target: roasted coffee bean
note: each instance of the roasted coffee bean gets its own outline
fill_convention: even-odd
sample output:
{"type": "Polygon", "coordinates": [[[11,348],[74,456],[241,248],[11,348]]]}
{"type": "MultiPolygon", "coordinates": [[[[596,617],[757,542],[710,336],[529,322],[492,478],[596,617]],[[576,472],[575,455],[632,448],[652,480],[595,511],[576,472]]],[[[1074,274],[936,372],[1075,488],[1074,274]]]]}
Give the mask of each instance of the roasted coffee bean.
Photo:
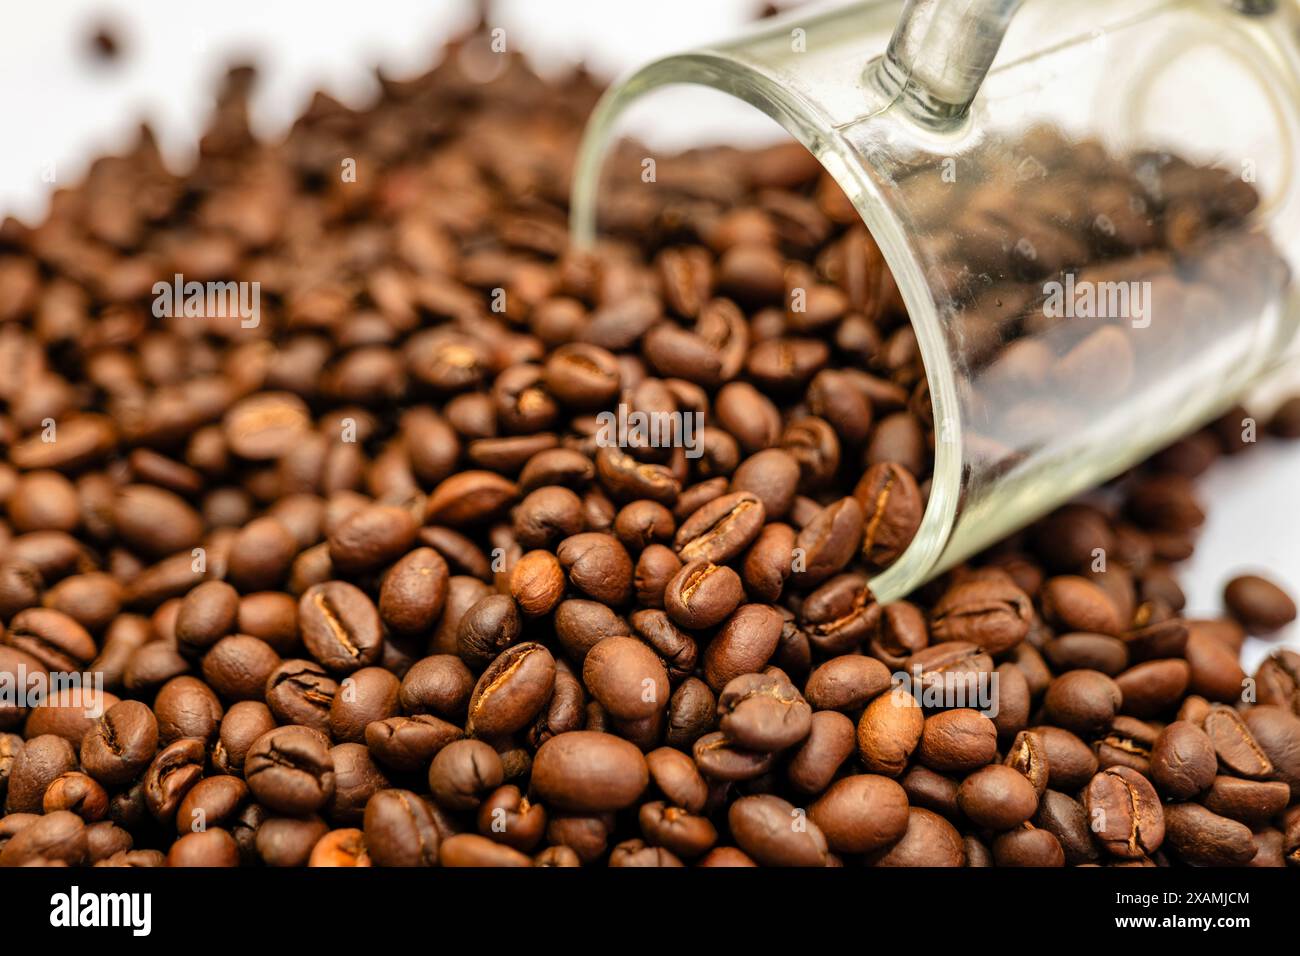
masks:
{"type": "Polygon", "coordinates": [[[477,740],[460,740],[447,745],[437,752],[428,771],[429,786],[436,802],[447,810],[470,810],[478,807],[484,796],[503,782],[505,771],[501,758],[489,745],[477,740]]]}
{"type": "Polygon", "coordinates": [[[68,772],[61,775],[51,782],[43,796],[43,809],[46,814],[63,810],[74,812],[89,824],[101,820],[107,815],[109,799],[106,791],[95,779],[79,772],[68,772]]]}
{"type": "Polygon", "coordinates": [[[223,713],[223,709],[217,696],[209,686],[195,677],[181,676],[168,681],[159,691],[154,701],[153,711],[157,720],[160,743],[166,744],[184,738],[193,738],[205,743],[216,739],[223,713]]]}
{"type": "Polygon", "coordinates": [[[1274,767],[1268,756],[1255,740],[1248,726],[1236,710],[1225,705],[1216,704],[1210,706],[1202,721],[1202,726],[1218,758],[1218,764],[1238,776],[1253,778],[1267,778],[1273,773],[1274,767]]]}
{"type": "Polygon", "coordinates": [[[712,729],[715,718],[716,698],[706,683],[694,677],[688,677],[677,687],[669,701],[668,718],[665,730],[665,743],[677,747],[690,748],[698,738],[712,729]]]}
{"type": "Polygon", "coordinates": [[[1129,649],[1123,640],[1105,635],[1078,633],[1061,634],[1043,647],[1043,654],[1056,671],[1083,669],[1099,671],[1114,678],[1127,668],[1129,661],[1129,649]]]}
{"type": "Polygon", "coordinates": [[[365,844],[363,831],[355,828],[345,828],[330,831],[323,836],[312,849],[307,865],[311,867],[368,867],[372,865],[365,844]]]}
{"type": "Polygon", "coordinates": [[[941,772],[968,771],[990,762],[996,753],[996,729],[991,720],[974,709],[960,708],[935,714],[925,719],[917,756],[924,765],[941,772]]]}
{"type": "Polygon", "coordinates": [[[407,552],[415,541],[416,531],[415,518],[408,509],[397,506],[375,504],[359,508],[336,526],[328,536],[329,554],[333,567],[343,574],[352,574],[377,568],[390,563],[407,552]]]}
{"type": "Polygon", "coordinates": [[[732,679],[720,694],[718,703],[719,725],[722,732],[739,746],[758,751],[772,751],[783,750],[802,741],[811,730],[812,709],[786,677],[779,673],[745,674],[732,679]]]}
{"type": "Polygon", "coordinates": [[[1296,619],[1296,606],[1293,600],[1278,586],[1264,577],[1253,575],[1243,575],[1230,580],[1224,590],[1224,604],[1232,615],[1251,633],[1270,634],[1296,619]]]}
{"type": "Polygon", "coordinates": [[[245,758],[253,742],[263,734],[273,729],[276,724],[273,714],[264,703],[257,701],[242,701],[232,706],[222,718],[218,741],[212,752],[213,767],[221,773],[241,775],[245,758]]]}
{"type": "Polygon", "coordinates": [[[857,655],[842,655],[830,659],[812,671],[805,688],[805,693],[811,703],[819,709],[857,711],[866,706],[871,700],[889,689],[892,677],[885,666],[873,658],[857,655]]]}
{"type": "Polygon", "coordinates": [[[110,707],[81,741],[80,756],[82,768],[98,781],[109,786],[120,786],[135,780],[152,760],[157,749],[159,740],[159,728],[153,712],[140,701],[125,700],[110,707]]]}
{"type": "Polygon", "coordinates": [[[373,760],[367,746],[357,743],[342,743],[330,748],[329,755],[334,767],[335,784],[333,793],[326,807],[326,815],[333,822],[339,824],[356,824],[362,822],[365,805],[373,794],[392,785],[384,772],[373,760]]]}
{"type": "Polygon", "coordinates": [[[1124,713],[1139,717],[1151,717],[1168,712],[1186,691],[1190,677],[1190,670],[1186,662],[1178,659],[1161,659],[1140,663],[1116,676],[1115,683],[1123,698],[1121,709],[1124,713]]]}
{"type": "Polygon", "coordinates": [[[479,808],[477,820],[482,835],[518,850],[528,852],[535,848],[545,835],[547,819],[546,810],[540,805],[532,802],[515,785],[506,785],[499,788],[486,798],[479,808]]]}
{"type": "Polygon", "coordinates": [[[1029,820],[1038,809],[1038,795],[1033,784],[1022,774],[1012,767],[994,764],[980,769],[966,777],[958,791],[958,803],[963,813],[976,825],[995,830],[1009,830],[1029,820]]]}
{"type": "Polygon", "coordinates": [[[413,549],[394,564],[384,576],[378,599],[378,611],[384,626],[393,632],[402,635],[421,635],[430,630],[441,615],[447,598],[449,574],[447,563],[435,549],[427,547],[413,549]]]}
{"type": "Polygon", "coordinates": [[[732,680],[740,675],[757,672],[769,661],[777,649],[783,626],[783,621],[778,611],[770,605],[746,604],[736,609],[723,623],[703,654],[703,670],[705,679],[715,692],[720,692],[732,680]]]}
{"type": "Polygon", "coordinates": [[[1095,741],[1093,745],[1100,768],[1120,765],[1129,767],[1145,775],[1150,775],[1151,754],[1159,734],[1159,728],[1127,716],[1120,716],[1114,720],[1109,730],[1095,741]]]}
{"type": "Polygon", "coordinates": [[[1084,801],[1095,837],[1107,852],[1122,859],[1137,859],[1155,852],[1165,839],[1165,814],[1156,792],[1144,776],[1126,767],[1110,767],[1095,775],[1084,792],[1084,801]]]}
{"type": "Polygon", "coordinates": [[[330,672],[344,674],[375,663],[382,651],[383,637],[379,613],[363,591],[344,581],[331,581],[306,589],[299,602],[299,620],[304,644],[315,659],[330,672]]]}
{"type": "Polygon", "coordinates": [[[400,867],[427,867],[437,865],[440,836],[432,811],[424,800],[413,792],[397,789],[377,791],[368,801],[364,813],[364,838],[368,854],[377,865],[400,867]]]}
{"type": "Polygon", "coordinates": [[[584,659],[582,676],[587,688],[612,716],[621,720],[641,720],[662,712],[670,695],[668,674],[658,656],[642,641],[632,637],[612,636],[603,639],[593,646],[584,659]]]}
{"type": "Polygon", "coordinates": [[[188,792],[179,805],[176,816],[177,832],[183,834],[188,831],[197,832],[209,826],[230,827],[247,800],[249,792],[246,784],[240,779],[230,776],[207,777],[197,782],[188,792]]]}
{"type": "Polygon", "coordinates": [[[457,630],[458,653],[466,663],[476,668],[482,667],[497,657],[500,652],[515,642],[520,635],[521,627],[517,604],[507,595],[491,594],[484,597],[468,609],[461,618],[457,630]]]}
{"type": "Polygon", "coordinates": [[[1291,787],[1293,799],[1300,795],[1300,748],[1296,742],[1300,733],[1300,718],[1276,706],[1264,705],[1246,710],[1244,717],[1247,726],[1259,747],[1272,763],[1274,768],[1274,778],[1285,782],[1291,787]]]}
{"type": "Polygon", "coordinates": [[[175,625],[177,642],[180,648],[195,654],[200,654],[222,638],[235,632],[239,605],[239,595],[232,586],[222,581],[208,581],[199,585],[187,594],[181,603],[175,625]]]}
{"type": "Polygon", "coordinates": [[[1165,845],[1187,863],[1200,866],[1239,866],[1250,862],[1256,852],[1249,827],[1241,823],[1219,815],[1196,803],[1177,803],[1164,806],[1165,845]]]}
{"type": "Polygon", "coordinates": [[[1004,867],[1059,867],[1064,865],[1064,851],[1054,834],[1047,830],[1039,829],[1028,824],[1001,834],[993,842],[992,852],[995,865],[1004,867]]]}
{"type": "Polygon", "coordinates": [[[944,818],[928,810],[918,807],[909,807],[907,828],[903,836],[886,851],[876,853],[868,858],[870,865],[880,867],[960,867],[965,865],[965,850],[960,833],[944,818]]]}
{"type": "Polygon", "coordinates": [[[1023,639],[1028,632],[1032,613],[1032,606],[1028,597],[1008,579],[1006,581],[979,579],[956,584],[945,593],[931,613],[930,635],[936,642],[959,641],[975,644],[993,655],[1007,650],[1023,639]]]}
{"type": "Polygon", "coordinates": [[[263,735],[250,748],[245,761],[245,778],[255,798],[271,811],[297,815],[312,813],[322,809],[333,796],[335,785],[334,764],[325,735],[306,727],[289,725],[277,728],[263,735]]]}
{"type": "Polygon", "coordinates": [[[1065,630],[1117,635],[1124,631],[1124,622],[1110,597],[1102,588],[1085,578],[1074,576],[1062,576],[1049,579],[1044,583],[1041,596],[1043,615],[1052,625],[1065,630]]]}
{"type": "Polygon", "coordinates": [[[899,689],[875,697],[862,713],[857,726],[857,747],[864,766],[871,771],[893,777],[900,776],[906,767],[909,759],[920,743],[926,722],[922,709],[912,695],[899,689]]]}
{"type": "Polygon", "coordinates": [[[267,681],[281,662],[279,655],[264,641],[247,635],[233,635],[222,639],[209,649],[202,662],[203,679],[223,698],[235,701],[258,700],[263,698],[267,681]]]}
{"type": "Polygon", "coordinates": [[[1123,695],[1117,683],[1100,672],[1088,670],[1075,670],[1063,674],[1052,681],[1047,690],[1044,700],[1044,713],[1056,725],[1084,736],[1094,735],[1108,728],[1123,703],[1123,695]]]}
{"type": "Polygon", "coordinates": [[[593,599],[614,606],[622,605],[630,597],[633,577],[633,564],[625,548],[611,535],[591,532],[574,535],[560,542],[556,554],[572,585],[593,599]]]}
{"type": "Polygon", "coordinates": [[[846,497],[820,510],[800,531],[796,539],[794,552],[796,559],[792,580],[799,587],[814,587],[842,570],[856,552],[862,533],[863,509],[856,499],[846,497]]]}
{"type": "Polygon", "coordinates": [[[978,699],[978,688],[983,675],[991,674],[994,669],[991,657],[977,645],[962,641],[952,641],[922,649],[908,658],[904,669],[913,680],[914,688],[918,685],[922,696],[952,692],[957,698],[964,694],[966,700],[978,699]]]}
{"type": "Polygon", "coordinates": [[[1055,836],[1062,849],[1065,864],[1071,866],[1095,862],[1098,857],[1098,850],[1094,842],[1087,812],[1081,803],[1067,795],[1054,790],[1048,790],[1040,795],[1038,809],[1032,820],[1034,826],[1055,836]]]}
{"type": "Polygon", "coordinates": [[[1193,724],[1183,721],[1175,721],[1164,728],[1157,738],[1151,751],[1149,776],[1163,794],[1175,800],[1191,799],[1209,787],[1216,773],[1217,761],[1214,746],[1205,732],[1193,724]]]}
{"type": "Polygon", "coordinates": [[[143,797],[148,810],[158,822],[168,826],[173,820],[181,801],[202,776],[206,757],[202,742],[192,738],[184,738],[175,741],[158,752],[143,776],[143,797]]]}
{"type": "Polygon", "coordinates": [[[412,717],[392,717],[369,724],[365,729],[365,742],[377,760],[385,766],[404,772],[424,769],[435,754],[449,744],[464,737],[464,731],[456,725],[427,714],[418,714],[412,717]]]}
{"type": "Polygon", "coordinates": [[[541,798],[558,809],[582,813],[600,812],[621,809],[632,804],[646,787],[649,777],[645,759],[635,746],[618,737],[586,731],[576,731],[555,736],[542,745],[535,756],[532,771],[532,786],[541,798]]]}
{"type": "Polygon", "coordinates": [[[359,670],[345,678],[341,690],[333,696],[329,711],[329,727],[332,738],[337,741],[357,743],[364,741],[366,728],[370,723],[398,715],[400,682],[393,674],[376,666],[359,670]]]}
{"type": "Polygon", "coordinates": [[[854,490],[854,496],[860,504],[864,517],[861,545],[863,558],[874,568],[884,568],[896,561],[910,544],[921,524],[923,508],[920,492],[914,477],[905,467],[893,462],[883,461],[869,466],[854,490]]]}
{"type": "Polygon", "coordinates": [[[717,497],[696,511],[678,528],[675,538],[675,545],[678,555],[683,562],[703,560],[718,564],[726,563],[741,553],[756,539],[764,524],[766,516],[762,501],[754,493],[743,491],[717,497]]]}
{"type": "Polygon", "coordinates": [[[74,866],[83,862],[87,851],[86,827],[81,818],[69,811],[56,811],[37,818],[17,832],[0,850],[0,867],[20,866],[47,860],[74,866]]]}
{"type": "Polygon", "coordinates": [[[339,685],[315,662],[300,660],[283,661],[268,678],[265,693],[266,704],[280,723],[299,724],[324,732],[328,731],[329,711],[339,685]]]}
{"type": "Polygon", "coordinates": [[[775,763],[775,753],[748,750],[737,746],[721,731],[701,735],[693,742],[692,753],[696,764],[703,776],[716,781],[730,781],[751,780],[767,773],[775,763]]]}
{"type": "Polygon", "coordinates": [[[1203,794],[1201,801],[1210,811],[1252,825],[1264,822],[1282,811],[1289,801],[1290,791],[1285,783],[1278,781],[1260,781],[1244,780],[1230,776],[1216,776],[1208,790],[1203,794]]]}
{"type": "Polygon", "coordinates": [[[493,737],[507,735],[523,729],[531,723],[550,697],[555,684],[556,668],[554,658],[543,645],[530,642],[515,645],[504,652],[483,672],[469,700],[467,729],[469,733],[493,737]]]}
{"type": "Polygon", "coordinates": [[[679,625],[691,630],[708,628],[720,623],[737,608],[743,598],[743,589],[738,575],[728,567],[697,560],[686,564],[668,583],[664,597],[664,607],[669,616],[679,625]]]}
{"type": "Polygon", "coordinates": [[[875,601],[864,575],[849,573],[834,576],[808,595],[802,604],[800,622],[809,642],[821,651],[831,654],[843,654],[853,650],[877,628],[883,610],[875,601]]]}
{"type": "Polygon", "coordinates": [[[762,865],[820,867],[827,865],[827,839],[815,821],[807,820],[801,827],[794,824],[803,813],[785,801],[773,795],[746,796],[732,803],[728,811],[728,822],[733,837],[745,852],[762,865]]]}

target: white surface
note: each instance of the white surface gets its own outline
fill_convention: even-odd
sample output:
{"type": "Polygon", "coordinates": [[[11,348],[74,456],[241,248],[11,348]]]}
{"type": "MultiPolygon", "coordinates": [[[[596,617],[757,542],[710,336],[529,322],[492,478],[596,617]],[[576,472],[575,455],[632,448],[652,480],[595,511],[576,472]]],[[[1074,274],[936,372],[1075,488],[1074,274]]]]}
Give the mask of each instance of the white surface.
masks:
{"type": "MultiPolygon", "coordinates": [[[[42,181],[42,171],[53,162],[57,184],[75,182],[90,157],[128,145],[141,118],[151,121],[170,159],[184,164],[210,111],[213,83],[231,58],[254,58],[263,71],[252,121],[260,134],[277,135],[320,86],[347,103],[360,103],[375,92],[369,70],[380,62],[393,74],[417,72],[433,63],[440,40],[476,17],[472,4],[455,0],[386,0],[368,5],[339,0],[227,0],[219,5],[171,0],[49,0],[9,5],[0,37],[0,90],[5,138],[0,153],[0,212],[33,221],[43,213],[51,186],[42,181]],[[96,67],[85,53],[91,26],[100,19],[113,24],[123,46],[119,62],[96,67]]],[[[1200,483],[1210,517],[1193,560],[1180,568],[1191,614],[1218,614],[1222,583],[1241,569],[1263,570],[1294,593],[1300,593],[1300,443],[1265,442],[1265,446],[1216,466],[1200,483]]],[[[598,74],[611,76],[649,58],[720,36],[762,4],[754,0],[574,0],[507,0],[492,5],[492,24],[504,26],[509,46],[526,52],[543,69],[581,58],[598,74]]],[[[1249,670],[1273,642],[1251,641],[1245,653],[1249,670]]],[[[1280,639],[1300,649],[1300,628],[1293,626],[1280,639]]]]}

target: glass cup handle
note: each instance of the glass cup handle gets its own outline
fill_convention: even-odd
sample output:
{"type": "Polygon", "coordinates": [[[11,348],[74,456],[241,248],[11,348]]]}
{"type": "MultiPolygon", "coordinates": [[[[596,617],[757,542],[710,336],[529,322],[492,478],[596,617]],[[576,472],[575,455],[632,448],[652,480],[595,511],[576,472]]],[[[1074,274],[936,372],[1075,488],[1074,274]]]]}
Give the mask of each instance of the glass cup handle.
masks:
{"type": "Polygon", "coordinates": [[[885,104],[901,103],[907,112],[921,124],[940,129],[957,125],[963,120],[1000,46],[1009,22],[1024,0],[907,0],[886,53],[871,66],[873,84],[885,104]]]}

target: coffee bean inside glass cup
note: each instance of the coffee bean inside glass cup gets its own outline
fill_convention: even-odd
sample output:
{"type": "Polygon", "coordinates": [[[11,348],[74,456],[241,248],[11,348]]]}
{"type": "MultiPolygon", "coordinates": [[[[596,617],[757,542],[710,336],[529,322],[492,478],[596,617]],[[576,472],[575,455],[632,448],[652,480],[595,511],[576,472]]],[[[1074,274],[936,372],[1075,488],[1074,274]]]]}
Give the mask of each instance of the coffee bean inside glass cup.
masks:
{"type": "MultiPolygon", "coordinates": [[[[835,179],[799,144],[654,155],[654,179],[640,181],[642,153],[621,153],[638,183],[602,197],[603,239],[591,250],[570,244],[568,217],[575,150],[601,86],[585,73],[540,79],[514,51],[486,84],[469,66],[492,42],[486,27],[466,34],[432,72],[404,81],[381,76],[378,100],[356,110],[321,93],[280,143],[258,141],[247,120],[259,73],[244,66],[225,75],[195,169],[172,171],[147,133],[123,159],[101,161],[37,224],[0,226],[0,439],[0,672],[23,692],[0,703],[0,865],[213,866],[1300,866],[1300,656],[1282,644],[1249,670],[1239,660],[1246,635],[1285,634],[1296,607],[1278,575],[1225,567],[1222,617],[1189,613],[1177,576],[1212,505],[1196,481],[1221,456],[1248,450],[1241,408],[1175,439],[1101,494],[1084,493],[885,602],[871,584],[907,555],[931,505],[943,432],[915,325],[877,241],[835,179]],[[86,677],[48,700],[19,674],[86,677]],[[234,283],[225,315],[207,315],[210,283],[234,283]]],[[[1059,407],[1132,395],[1150,349],[1172,364],[1215,335],[1223,300],[1267,298],[1287,279],[1285,257],[1258,221],[1259,192],[1226,169],[1179,154],[1124,150],[1041,123],[989,144],[948,190],[919,167],[899,173],[961,315],[973,383],[990,409],[964,440],[1013,471],[1017,447],[1073,429],[1059,407]],[[1140,325],[1053,313],[1051,281],[1146,283],[1152,309],[1176,302],[1187,322],[1140,325]],[[1038,156],[1053,178],[1007,184],[1005,154],[1038,156]]],[[[1300,398],[1259,424],[1260,445],[1298,437],[1300,398]]]]}

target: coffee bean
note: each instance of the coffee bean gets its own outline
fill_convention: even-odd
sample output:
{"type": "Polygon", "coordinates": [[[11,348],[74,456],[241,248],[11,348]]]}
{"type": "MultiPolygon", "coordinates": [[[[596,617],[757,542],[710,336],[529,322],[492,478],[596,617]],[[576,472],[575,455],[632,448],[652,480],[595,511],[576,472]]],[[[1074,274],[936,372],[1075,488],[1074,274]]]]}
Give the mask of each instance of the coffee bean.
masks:
{"type": "Polygon", "coordinates": [[[1195,803],[1168,804],[1164,809],[1165,823],[1165,845],[1186,862],[1200,866],[1237,866],[1247,863],[1255,856],[1256,850],[1249,828],[1243,824],[1217,814],[1195,803]]]}
{"type": "Polygon", "coordinates": [[[314,658],[329,671],[344,674],[376,662],[382,650],[383,638],[379,615],[372,602],[359,588],[342,581],[331,581],[310,587],[302,596],[299,605],[299,619],[303,642],[314,658]]]}
{"type": "Polygon", "coordinates": [[[1228,610],[1251,633],[1270,634],[1296,619],[1296,607],[1294,601],[1278,586],[1264,577],[1253,575],[1241,575],[1229,581],[1224,590],[1224,603],[1228,610]]]}
{"type": "Polygon", "coordinates": [[[469,702],[467,728],[469,732],[494,737],[513,733],[529,725],[550,697],[555,684],[555,661],[544,645],[528,642],[510,647],[485,669],[474,689],[469,702]]]}
{"type": "Polygon", "coordinates": [[[1248,726],[1237,711],[1225,705],[1216,704],[1209,707],[1203,719],[1202,725],[1217,755],[1219,764],[1236,775],[1251,778],[1268,778],[1274,770],[1272,762],[1254,738],[1248,726]]]}
{"type": "Polygon", "coordinates": [[[269,708],[263,703],[255,701],[242,701],[232,706],[222,718],[218,741],[212,752],[213,767],[221,773],[241,775],[246,755],[253,742],[263,734],[274,728],[276,720],[269,708]]]}
{"type": "Polygon", "coordinates": [[[153,758],[159,742],[159,727],[153,713],[145,704],[127,699],[109,708],[82,741],[80,753],[81,766],[95,779],[108,786],[120,786],[134,780],[149,764],[153,758]]]}
{"type": "Polygon", "coordinates": [[[542,745],[535,756],[532,773],[532,786],[541,798],[558,809],[580,812],[598,812],[621,809],[632,804],[646,787],[649,777],[645,759],[633,745],[615,736],[584,731],[576,731],[555,736],[542,745]]]}
{"type": "Polygon", "coordinates": [[[899,689],[875,697],[862,713],[857,726],[857,747],[864,766],[870,771],[892,777],[900,776],[920,743],[927,721],[921,708],[913,696],[899,689]]]}
{"type": "Polygon", "coordinates": [[[1217,814],[1252,825],[1259,824],[1279,813],[1285,808],[1290,796],[1289,788],[1282,781],[1260,781],[1244,780],[1230,776],[1216,776],[1210,788],[1203,794],[1202,801],[1207,808],[1217,814]]]}
{"type": "Polygon", "coordinates": [[[449,573],[447,563],[433,548],[421,547],[411,551],[397,561],[385,575],[379,596],[378,609],[383,624],[391,631],[404,635],[416,635],[429,631],[441,615],[447,597],[449,573]]]}
{"type": "Polygon", "coordinates": [[[1151,752],[1151,778],[1163,794],[1177,800],[1190,799],[1209,787],[1216,773],[1217,761],[1213,744],[1205,732],[1193,724],[1183,721],[1175,721],[1167,726],[1158,737],[1151,752]]]}
{"type": "Polygon", "coordinates": [[[917,807],[909,807],[907,828],[903,836],[886,851],[876,853],[869,857],[869,864],[878,867],[962,867],[965,863],[965,851],[960,833],[944,818],[928,810],[917,807]]]}
{"type": "Polygon", "coordinates": [[[528,852],[535,848],[545,835],[547,816],[545,809],[540,805],[532,802],[515,785],[507,785],[497,789],[483,802],[478,811],[478,826],[481,834],[489,838],[523,852],[528,852]]]}
{"type": "Polygon", "coordinates": [[[292,725],[277,728],[263,735],[250,748],[245,761],[245,779],[257,800],[274,812],[300,815],[315,812],[325,806],[333,795],[335,784],[334,765],[325,735],[306,727],[292,725]]]}
{"type": "Polygon", "coordinates": [[[560,541],[556,554],[572,585],[595,600],[614,606],[622,605],[630,596],[633,574],[632,562],[625,548],[611,535],[596,533],[581,533],[560,541]]]}
{"type": "Polygon", "coordinates": [[[157,720],[159,740],[164,744],[190,737],[205,743],[216,739],[223,713],[223,709],[216,695],[210,687],[195,677],[181,676],[169,680],[159,691],[154,701],[153,711],[157,720]]]}
{"type": "Polygon", "coordinates": [[[990,762],[996,751],[996,728],[988,718],[973,709],[961,708],[942,712],[926,718],[918,752],[921,762],[932,769],[943,772],[971,770],[990,762]]]}
{"type": "Polygon", "coordinates": [[[1123,631],[1123,622],[1112,600],[1100,587],[1085,578],[1074,576],[1062,576],[1049,579],[1043,586],[1041,598],[1044,617],[1052,624],[1065,630],[1117,635],[1123,631]]]}
{"type": "Polygon", "coordinates": [[[1293,799],[1300,794],[1300,748],[1296,747],[1297,734],[1300,730],[1300,719],[1277,706],[1263,705],[1246,710],[1244,717],[1247,726],[1260,748],[1274,766],[1274,778],[1285,782],[1291,787],[1293,799]]]}
{"type": "Polygon", "coordinates": [[[945,593],[931,613],[930,634],[937,642],[960,641],[974,644],[993,654],[1004,652],[1022,640],[1028,632],[1032,614],[1032,605],[1028,596],[1008,580],[1004,581],[992,580],[975,580],[956,584],[945,593]]]}
{"type": "Polygon", "coordinates": [[[805,690],[808,699],[816,708],[846,711],[857,711],[868,705],[871,700],[889,689],[891,676],[887,668],[875,659],[858,655],[842,655],[830,659],[815,669],[809,677],[805,690]]]}
{"type": "Polygon", "coordinates": [[[726,736],[740,746],[751,750],[772,752],[786,749],[802,741],[811,730],[812,709],[789,680],[779,673],[750,673],[733,678],[720,693],[718,704],[719,727],[726,736]]]}
{"type": "Polygon", "coordinates": [[[728,823],[733,837],[744,851],[762,865],[818,867],[827,865],[827,841],[819,826],[787,802],[773,795],[746,796],[732,803],[728,811],[728,823]]]}
{"type": "Polygon", "coordinates": [[[591,648],[584,661],[582,674],[584,682],[595,698],[616,718],[626,720],[644,719],[662,711],[669,696],[668,674],[658,656],[641,641],[631,637],[611,636],[601,640],[591,648]]]}
{"type": "Polygon", "coordinates": [[[202,742],[193,738],[182,738],[171,743],[158,752],[143,776],[143,797],[148,810],[158,822],[167,825],[171,824],[182,800],[202,776],[205,763],[205,751],[202,742]]]}
{"type": "MultiPolygon", "coordinates": [[[[703,670],[705,679],[714,691],[719,692],[736,677],[759,671],[771,658],[777,648],[783,625],[779,611],[768,605],[744,604],[729,615],[705,650],[703,657],[703,670]]],[[[706,579],[699,585],[699,591],[709,586],[706,579]]],[[[734,572],[728,580],[734,582],[734,572]]]]}
{"type": "Polygon", "coordinates": [[[716,565],[699,559],[686,564],[669,582],[664,595],[665,610],[676,623],[688,629],[701,629],[711,627],[719,623],[736,609],[743,598],[742,586],[738,575],[728,567],[716,565]]]}
{"type": "Polygon", "coordinates": [[[467,664],[479,668],[494,660],[500,652],[515,642],[519,636],[521,628],[517,604],[509,597],[498,594],[491,594],[474,603],[461,617],[457,630],[458,653],[467,664]]]}
{"type": "Polygon", "coordinates": [[[334,697],[338,690],[338,684],[315,662],[290,659],[281,663],[267,680],[265,699],[268,707],[279,721],[289,724],[300,724],[324,732],[328,731],[329,711],[334,697]]]}
{"type": "Polygon", "coordinates": [[[1095,862],[1099,854],[1092,838],[1088,814],[1083,805],[1069,796],[1054,790],[1047,790],[1040,795],[1038,809],[1032,820],[1034,826],[1055,836],[1062,849],[1065,864],[1071,866],[1095,862]]]}
{"type": "Polygon", "coordinates": [[[1107,852],[1122,859],[1136,859],[1155,852],[1165,839],[1165,814],[1156,792],[1142,775],[1126,767],[1111,767],[1094,776],[1084,792],[1084,801],[1094,835],[1107,852]]]}
{"type": "Polygon", "coordinates": [[[1044,713],[1057,725],[1084,736],[1096,734],[1108,728],[1123,703],[1123,695],[1117,683],[1098,671],[1076,670],[1063,674],[1052,681],[1044,698],[1044,713]]]}
{"type": "Polygon", "coordinates": [[[908,800],[903,788],[889,778],[871,774],[860,774],[843,777],[832,784],[808,810],[809,820],[820,828],[830,849],[838,853],[867,853],[889,846],[902,837],[908,827],[908,800]]]}
{"type": "Polygon", "coordinates": [[[921,496],[914,477],[902,466],[893,462],[879,462],[868,468],[854,490],[854,496],[861,506],[864,517],[861,545],[863,558],[874,568],[884,568],[896,561],[908,547],[920,526],[923,513],[921,496]]]}
{"type": "Polygon", "coordinates": [[[367,851],[376,865],[402,867],[428,867],[437,864],[440,836],[432,813],[426,802],[416,794],[406,790],[390,789],[377,791],[367,802],[364,814],[364,838],[367,851]]]}

